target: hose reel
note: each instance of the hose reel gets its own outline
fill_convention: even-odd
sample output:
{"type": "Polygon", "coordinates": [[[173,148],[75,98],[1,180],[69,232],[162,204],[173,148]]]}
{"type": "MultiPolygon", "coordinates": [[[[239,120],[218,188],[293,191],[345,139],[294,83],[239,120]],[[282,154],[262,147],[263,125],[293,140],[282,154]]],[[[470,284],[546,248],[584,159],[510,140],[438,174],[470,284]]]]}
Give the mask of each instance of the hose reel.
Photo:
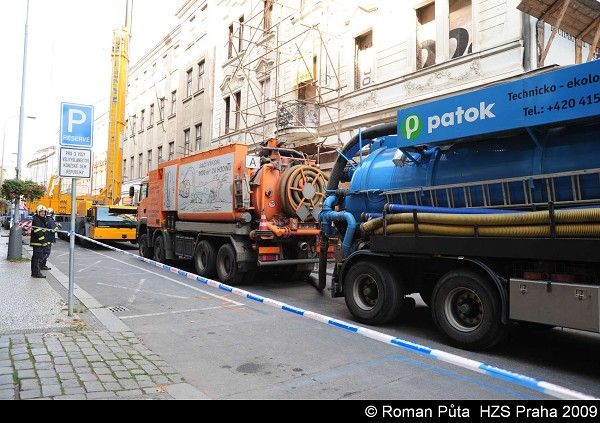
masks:
{"type": "Polygon", "coordinates": [[[283,209],[287,214],[298,216],[303,222],[310,218],[317,220],[325,197],[325,188],[327,183],[327,179],[321,170],[315,167],[307,165],[297,165],[291,167],[283,173],[280,189],[280,197],[282,201],[283,209]]]}

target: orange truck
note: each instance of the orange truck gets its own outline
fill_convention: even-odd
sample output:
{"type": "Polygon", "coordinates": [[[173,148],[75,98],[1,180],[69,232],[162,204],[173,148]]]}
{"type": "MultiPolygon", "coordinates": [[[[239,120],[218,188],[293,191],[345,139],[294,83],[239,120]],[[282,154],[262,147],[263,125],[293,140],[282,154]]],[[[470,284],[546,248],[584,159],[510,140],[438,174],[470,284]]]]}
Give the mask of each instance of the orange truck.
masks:
{"type": "Polygon", "coordinates": [[[192,260],[199,275],[209,278],[217,277],[222,282],[233,285],[252,281],[258,271],[274,271],[291,280],[308,279],[318,259],[319,216],[325,196],[326,177],[304,154],[284,147],[272,138],[263,143],[257,155],[249,155],[247,145],[234,144],[162,163],[142,182],[138,207],[137,239],[141,256],[163,262],[174,259],[192,260]]]}

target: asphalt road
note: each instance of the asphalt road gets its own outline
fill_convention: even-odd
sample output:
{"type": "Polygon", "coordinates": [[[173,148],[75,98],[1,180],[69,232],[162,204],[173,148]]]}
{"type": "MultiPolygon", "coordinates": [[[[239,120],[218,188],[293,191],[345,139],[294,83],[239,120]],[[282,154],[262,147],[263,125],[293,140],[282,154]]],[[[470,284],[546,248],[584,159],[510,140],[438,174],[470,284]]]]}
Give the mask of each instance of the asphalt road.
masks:
{"type": "MultiPolygon", "coordinates": [[[[122,306],[122,311],[115,312],[144,342],[180,372],[185,379],[212,398],[281,398],[420,399],[522,399],[550,398],[544,394],[356,335],[217,290],[161,270],[116,252],[100,248],[84,249],[76,246],[76,283],[107,307],[122,306]]],[[[542,331],[515,330],[507,342],[493,350],[483,353],[468,352],[449,347],[435,330],[427,307],[418,299],[416,311],[399,322],[375,329],[396,337],[446,351],[592,395],[600,397],[600,367],[597,362],[600,351],[600,335],[558,329],[542,331]]],[[[320,294],[307,283],[261,280],[242,288],[254,293],[344,320],[352,321],[343,300],[320,294]]],[[[64,273],[68,274],[68,242],[58,241],[49,260],[64,273]]]]}

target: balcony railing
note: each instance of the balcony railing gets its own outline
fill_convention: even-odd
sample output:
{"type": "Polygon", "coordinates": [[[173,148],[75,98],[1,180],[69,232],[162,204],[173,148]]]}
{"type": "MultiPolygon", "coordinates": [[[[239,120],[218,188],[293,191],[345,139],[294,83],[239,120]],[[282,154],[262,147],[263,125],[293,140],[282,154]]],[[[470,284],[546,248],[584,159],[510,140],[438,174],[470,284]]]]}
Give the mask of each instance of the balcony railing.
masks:
{"type": "Polygon", "coordinates": [[[302,100],[296,100],[284,103],[279,107],[277,115],[277,129],[281,130],[297,128],[304,128],[313,129],[318,127],[319,121],[319,114],[317,104],[307,102],[302,100]]]}

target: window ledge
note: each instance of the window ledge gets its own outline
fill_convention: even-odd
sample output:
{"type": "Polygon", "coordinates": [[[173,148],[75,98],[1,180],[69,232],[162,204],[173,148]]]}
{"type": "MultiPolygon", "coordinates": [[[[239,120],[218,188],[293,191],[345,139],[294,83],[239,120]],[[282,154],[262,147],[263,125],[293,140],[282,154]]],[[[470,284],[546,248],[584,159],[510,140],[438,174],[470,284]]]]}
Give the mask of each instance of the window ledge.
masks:
{"type": "Polygon", "coordinates": [[[182,100],[183,105],[184,104],[191,100],[193,96],[194,95],[190,95],[188,96],[182,100]]]}
{"type": "Polygon", "coordinates": [[[140,129],[138,132],[138,134],[142,134],[140,133],[144,132],[144,129],[140,129]]]}
{"type": "Polygon", "coordinates": [[[204,87],[203,89],[196,91],[193,95],[193,97],[196,97],[205,92],[205,91],[204,87]]]}
{"type": "Polygon", "coordinates": [[[153,128],[153,126],[155,125],[151,124],[148,126],[147,127],[148,130],[152,128],[153,128]]]}
{"type": "Polygon", "coordinates": [[[176,113],[174,113],[170,115],[166,118],[169,120],[170,120],[176,116],[176,113]]]}
{"type": "Polygon", "coordinates": [[[160,120],[156,122],[156,125],[159,125],[163,123],[164,121],[164,119],[160,119],[160,120]]]}

